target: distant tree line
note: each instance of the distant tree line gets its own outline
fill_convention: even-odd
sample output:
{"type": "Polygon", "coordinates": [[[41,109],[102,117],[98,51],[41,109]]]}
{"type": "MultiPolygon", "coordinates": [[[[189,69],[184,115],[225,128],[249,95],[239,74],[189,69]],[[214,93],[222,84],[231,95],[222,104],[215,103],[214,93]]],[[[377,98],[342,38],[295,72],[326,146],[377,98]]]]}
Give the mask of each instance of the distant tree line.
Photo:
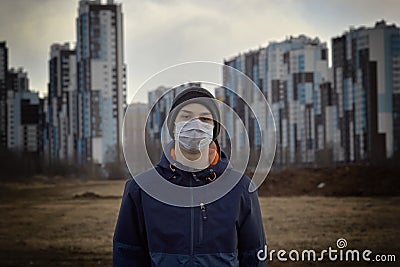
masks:
{"type": "Polygon", "coordinates": [[[32,153],[13,151],[5,149],[0,149],[0,180],[11,180],[28,178],[37,175],[41,175],[50,177],[59,176],[69,178],[92,179],[127,179],[129,175],[125,162],[114,162],[108,163],[104,166],[90,162],[83,164],[77,164],[76,162],[58,161],[50,162],[44,159],[44,157],[36,153],[32,153]]]}

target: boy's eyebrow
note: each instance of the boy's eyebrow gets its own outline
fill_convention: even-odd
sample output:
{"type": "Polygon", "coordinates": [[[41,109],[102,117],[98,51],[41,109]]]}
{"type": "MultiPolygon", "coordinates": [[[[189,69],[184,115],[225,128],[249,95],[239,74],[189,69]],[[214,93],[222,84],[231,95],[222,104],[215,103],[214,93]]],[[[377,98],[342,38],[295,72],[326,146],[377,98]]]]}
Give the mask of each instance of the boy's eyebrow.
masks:
{"type": "Polygon", "coordinates": [[[184,112],[192,114],[194,113],[191,111],[182,109],[181,111],[184,112]]]}
{"type": "MultiPolygon", "coordinates": [[[[208,115],[212,115],[212,113],[210,112],[204,112],[199,114],[202,116],[208,115]]],[[[182,109],[181,110],[181,111],[186,113],[193,114],[193,112],[188,110],[182,109]]]]}

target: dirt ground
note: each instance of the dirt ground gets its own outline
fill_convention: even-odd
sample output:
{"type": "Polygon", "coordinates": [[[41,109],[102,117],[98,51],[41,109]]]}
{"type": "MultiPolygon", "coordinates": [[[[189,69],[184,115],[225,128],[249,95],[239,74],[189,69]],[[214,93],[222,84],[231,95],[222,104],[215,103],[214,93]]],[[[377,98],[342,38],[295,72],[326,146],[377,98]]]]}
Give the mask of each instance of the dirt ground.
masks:
{"type": "Polygon", "coordinates": [[[358,165],[348,166],[340,166],[329,168],[288,168],[281,171],[276,171],[269,174],[266,180],[259,189],[259,194],[263,196],[296,196],[300,195],[317,196],[400,196],[400,164],[387,166],[362,166],[358,165]]]}
{"type": "MultiPolygon", "coordinates": [[[[0,266],[111,266],[112,254],[112,237],[124,185],[124,181],[87,181],[54,179],[25,183],[0,183],[0,266]]],[[[337,197],[303,196],[281,197],[260,197],[264,222],[270,251],[284,249],[288,252],[293,249],[303,250],[310,249],[320,251],[329,247],[336,249],[336,239],[345,238],[348,244],[347,248],[360,250],[369,249],[375,254],[396,254],[397,263],[382,263],[377,266],[399,266],[400,256],[399,246],[400,242],[400,197],[337,197]]],[[[364,262],[279,262],[276,258],[268,266],[376,266],[364,262]]]]}

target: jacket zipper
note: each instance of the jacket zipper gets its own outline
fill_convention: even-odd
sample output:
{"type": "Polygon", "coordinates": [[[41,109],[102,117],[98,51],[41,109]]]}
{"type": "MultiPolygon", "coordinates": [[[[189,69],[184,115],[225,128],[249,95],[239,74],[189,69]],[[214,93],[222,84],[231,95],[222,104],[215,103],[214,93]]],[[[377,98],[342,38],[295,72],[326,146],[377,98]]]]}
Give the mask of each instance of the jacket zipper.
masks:
{"type": "MultiPolygon", "coordinates": [[[[190,241],[190,266],[193,266],[194,248],[194,215],[193,198],[193,194],[192,179],[190,179],[190,190],[191,204],[192,204],[190,208],[191,210],[191,225],[190,230],[191,234],[190,241]]],[[[193,178],[197,177],[196,176],[193,172],[193,178]]]]}
{"type": "Polygon", "coordinates": [[[199,245],[202,244],[203,240],[203,221],[207,220],[207,213],[206,208],[204,203],[200,203],[200,211],[201,209],[200,215],[199,232],[199,242],[198,240],[199,245]]]}

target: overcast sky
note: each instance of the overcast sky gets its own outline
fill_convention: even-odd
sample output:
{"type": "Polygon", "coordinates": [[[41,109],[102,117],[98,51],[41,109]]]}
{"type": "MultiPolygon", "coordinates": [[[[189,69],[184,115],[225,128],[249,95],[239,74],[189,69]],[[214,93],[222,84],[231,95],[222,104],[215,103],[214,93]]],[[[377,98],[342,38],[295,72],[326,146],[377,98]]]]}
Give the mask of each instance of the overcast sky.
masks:
{"type": "MultiPolygon", "coordinates": [[[[141,84],[153,74],[171,65],[195,60],[220,62],[237,54],[266,45],[271,41],[281,41],[291,35],[305,34],[311,37],[318,37],[330,46],[331,38],[340,35],[351,26],[373,26],[376,21],[384,19],[389,23],[400,24],[400,3],[396,0],[334,0],[330,1],[310,0],[193,0],[116,0],[123,5],[125,41],[125,60],[128,66],[128,98],[130,99],[141,84]]],[[[51,43],[75,42],[75,19],[77,15],[78,0],[0,0],[0,41],[6,40],[9,50],[9,67],[23,66],[29,74],[31,88],[42,93],[47,92],[49,51],[51,43]]]]}

